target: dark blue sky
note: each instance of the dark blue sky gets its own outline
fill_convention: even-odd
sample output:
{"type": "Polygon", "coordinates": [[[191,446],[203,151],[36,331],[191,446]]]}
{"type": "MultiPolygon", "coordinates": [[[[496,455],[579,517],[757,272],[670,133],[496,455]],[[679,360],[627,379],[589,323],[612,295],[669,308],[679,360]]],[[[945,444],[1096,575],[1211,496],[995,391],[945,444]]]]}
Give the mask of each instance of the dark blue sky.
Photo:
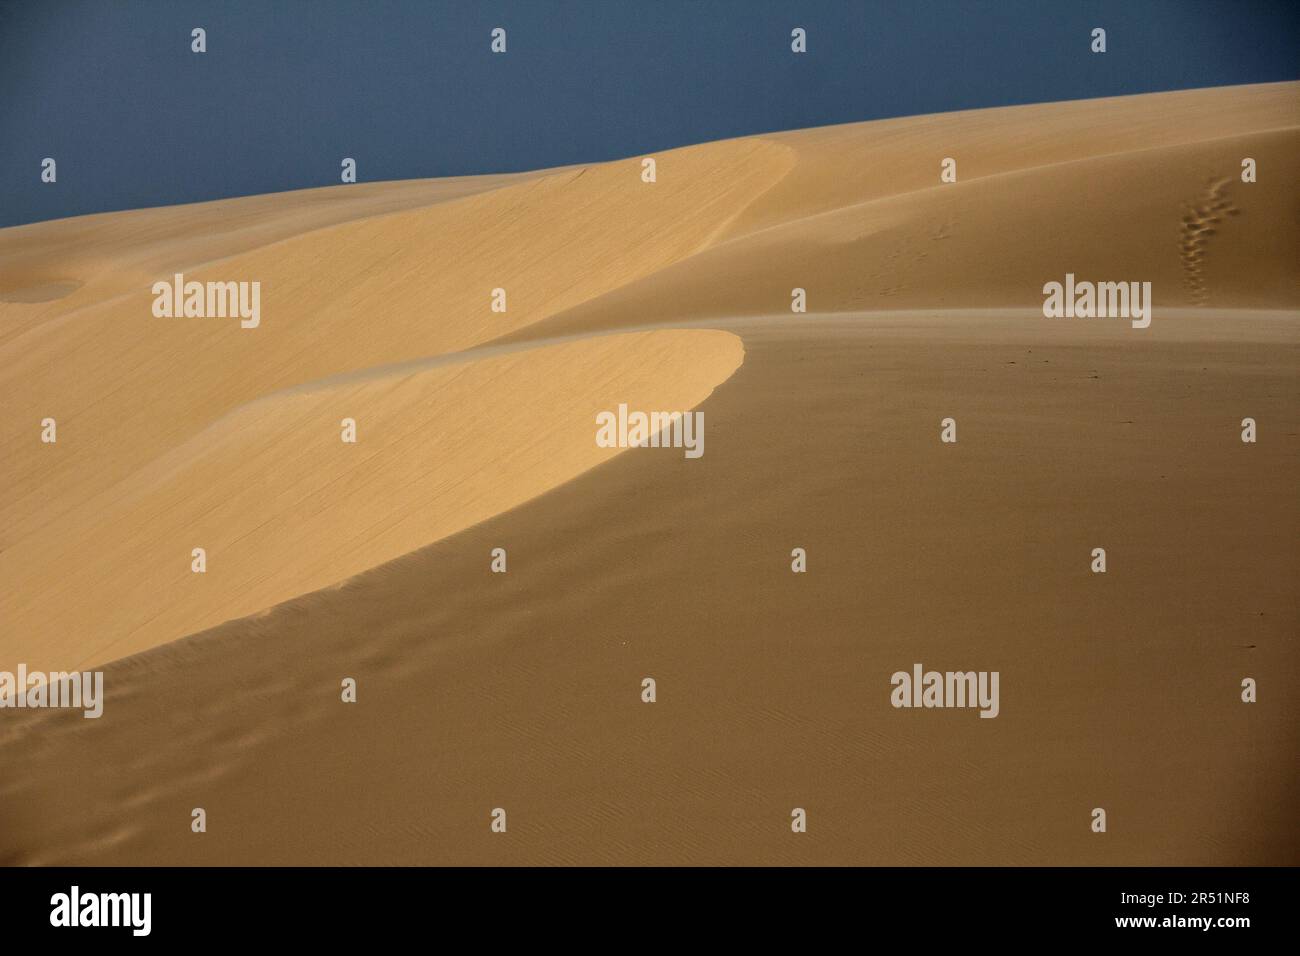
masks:
{"type": "Polygon", "coordinates": [[[338,183],[341,157],[356,157],[362,181],[520,170],[618,157],[743,134],[936,111],[1297,78],[1298,3],[1288,0],[1068,0],[459,0],[278,0],[30,0],[0,0],[0,226],[99,211],[177,203],[338,183]],[[1089,32],[1095,25],[1107,28],[1108,53],[1089,53],[1089,32]],[[489,32],[498,25],[508,30],[508,53],[492,55],[489,32]],[[49,155],[58,161],[58,183],[40,183],[40,161],[49,155]],[[808,54],[790,53],[790,29],[808,30],[808,54]],[[207,29],[208,53],[190,53],[190,30],[207,29]]]}

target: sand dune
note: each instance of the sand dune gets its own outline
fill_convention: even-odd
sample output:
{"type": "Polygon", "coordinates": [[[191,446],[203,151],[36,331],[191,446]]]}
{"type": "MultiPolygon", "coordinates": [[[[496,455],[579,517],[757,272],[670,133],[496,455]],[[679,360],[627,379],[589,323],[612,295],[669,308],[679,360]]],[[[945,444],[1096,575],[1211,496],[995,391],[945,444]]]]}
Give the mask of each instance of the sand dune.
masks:
{"type": "Polygon", "coordinates": [[[1219,864],[1300,862],[1293,824],[1300,507],[1300,259],[1300,84],[1273,84],[909,118],[712,143],[657,154],[658,182],[641,182],[639,159],[517,176],[351,186],[0,229],[0,393],[4,400],[0,573],[6,599],[0,668],[106,665],[106,716],[8,710],[0,724],[0,800],[0,863],[1060,863],[1219,864]],[[888,675],[913,664],[1002,671],[1002,715],[891,709],[888,675]],[[707,454],[596,448],[593,414],[618,403],[705,411],[707,454]],[[1154,322],[1043,319],[1041,286],[1064,275],[1153,282],[1154,322]],[[263,323],[153,317],[149,287],[172,275],[261,281],[263,323]],[[508,548],[509,574],[489,573],[490,548],[508,548]],[[958,445],[937,441],[942,417],[959,419],[958,445]],[[1260,703],[1239,702],[1241,677],[1260,680],[1260,703]],[[1088,573],[1089,550],[1108,548],[1108,574],[1088,573]],[[209,548],[209,572],[190,574],[190,548],[209,548]],[[57,445],[37,441],[42,417],[59,419],[57,445]],[[491,808],[509,809],[509,833],[489,833],[491,808]],[[1260,421],[1260,443],[1242,445],[1238,422],[1260,421]],[[1107,835],[1088,830],[1093,806],[1111,814],[1107,835]],[[342,417],[358,419],[358,444],[339,442],[342,417]],[[790,834],[794,806],[808,808],[809,833],[790,834]],[[794,546],[808,549],[809,573],[789,572],[794,546]],[[794,286],[807,289],[809,314],[790,314],[794,286]],[[358,680],[358,703],[339,702],[341,678],[358,680]],[[189,832],[194,806],[207,808],[209,832],[189,832]],[[958,159],[958,182],[938,182],[945,156],[958,159]],[[1257,159],[1259,182],[1240,182],[1242,157],[1257,159]],[[640,702],[642,677],[658,680],[658,702],[640,702]],[[494,287],[508,289],[508,312],[489,310],[494,287]]]}
{"type": "Polygon", "coordinates": [[[662,298],[671,301],[679,320],[760,314],[788,309],[791,287],[806,288],[810,311],[1040,307],[1042,282],[1066,273],[1152,280],[1163,307],[1215,304],[1226,307],[1292,308],[1300,295],[1295,272],[1281,264],[1300,260],[1291,184],[1300,174],[1300,107],[1290,84],[1271,86],[1068,103],[889,121],[777,135],[774,139],[794,150],[798,162],[785,178],[750,207],[711,248],[522,333],[525,337],[607,327],[612,313],[641,313],[662,298]],[[1247,155],[1271,171],[1268,182],[1240,183],[1240,161],[1247,155]],[[1204,234],[1188,235],[1218,197],[1222,193],[1224,214],[1204,234]],[[943,156],[958,159],[958,182],[939,184],[938,169],[943,156]],[[1195,254],[1184,244],[1199,238],[1195,254]]]}
{"type": "Polygon", "coordinates": [[[98,665],[330,585],[502,512],[554,487],[618,453],[592,443],[595,414],[625,401],[637,408],[690,408],[741,363],[740,339],[723,331],[656,331],[573,342],[453,364],[418,366],[325,382],[275,394],[240,407],[102,493],[75,504],[0,556],[17,599],[9,606],[14,619],[34,622],[6,648],[13,659],[45,670],[98,665]],[[192,574],[190,554],[195,545],[205,549],[211,572],[192,574]],[[341,443],[343,417],[353,418],[359,433],[355,448],[341,443]]]}

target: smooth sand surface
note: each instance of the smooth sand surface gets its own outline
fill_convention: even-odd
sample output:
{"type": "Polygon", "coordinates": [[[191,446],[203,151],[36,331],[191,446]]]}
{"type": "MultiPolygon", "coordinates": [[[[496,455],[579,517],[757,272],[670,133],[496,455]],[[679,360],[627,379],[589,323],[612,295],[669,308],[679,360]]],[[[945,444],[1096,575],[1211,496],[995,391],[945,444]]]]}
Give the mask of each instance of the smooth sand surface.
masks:
{"type": "Polygon", "coordinates": [[[96,216],[0,230],[0,396],[3,400],[0,669],[103,667],[108,699],[98,721],[67,711],[0,710],[0,863],[441,863],[1300,864],[1295,826],[1300,479],[1300,84],[1273,84],[908,118],[734,140],[657,153],[657,183],[642,183],[640,159],[518,176],[361,185],[96,216]],[[1155,319],[1144,331],[1120,319],[1043,319],[1041,287],[1070,271],[1081,279],[1152,281],[1155,319]],[[1001,714],[891,708],[889,675],[920,661],[929,669],[1000,671],[1001,714]],[[704,411],[707,451],[596,448],[594,412],[617,406],[704,411]],[[261,281],[263,322],[152,316],[150,285],[178,270],[188,278],[261,281]],[[959,182],[939,184],[939,161],[957,159],[959,182]],[[957,418],[959,443],[939,442],[939,421],[957,418]],[[58,419],[58,444],[39,443],[43,417],[58,419]],[[1090,550],[1107,548],[1108,573],[1089,573],[1090,550]],[[807,289],[809,314],[790,314],[794,286],[807,289]],[[1259,681],[1259,703],[1240,702],[1242,677],[1259,681]],[[190,573],[192,547],[208,548],[208,572],[190,573]],[[508,549],[508,574],[489,572],[494,547],[508,549]],[[807,809],[808,833],[790,833],[791,808],[807,809]],[[357,444],[339,441],[342,417],[358,420],[357,444]],[[808,549],[808,573],[790,573],[793,547],[808,549]],[[492,288],[508,289],[508,313],[489,310],[492,288]],[[1107,808],[1108,833],[1090,832],[1092,808],[1107,808]],[[1256,445],[1239,441],[1245,416],[1260,423],[1256,445]],[[342,678],[358,680],[358,703],[340,702],[342,678]],[[489,832],[494,807],[508,810],[508,833],[489,832]],[[207,810],[208,833],[190,832],[191,808],[207,810]],[[1258,161],[1259,182],[1240,182],[1244,156],[1258,161]],[[657,679],[658,701],[640,702],[645,676],[657,679]]]}

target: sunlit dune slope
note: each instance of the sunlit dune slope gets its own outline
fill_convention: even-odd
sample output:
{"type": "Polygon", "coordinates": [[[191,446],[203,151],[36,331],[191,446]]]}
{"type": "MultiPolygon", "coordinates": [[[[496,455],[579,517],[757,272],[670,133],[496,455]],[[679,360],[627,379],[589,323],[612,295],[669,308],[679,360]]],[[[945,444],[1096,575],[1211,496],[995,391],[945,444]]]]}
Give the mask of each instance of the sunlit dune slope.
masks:
{"type": "MultiPolygon", "coordinates": [[[[207,429],[251,402],[309,382],[444,355],[500,336],[693,253],[784,171],[788,150],[745,140],[674,157],[678,180],[649,189],[634,161],[485,183],[456,182],[445,188],[391,185],[409,208],[393,213],[394,198],[373,186],[358,200],[330,207],[318,190],[306,195],[301,213],[288,201],[232,200],[232,215],[221,218],[221,202],[192,207],[195,233],[174,242],[181,220],[174,209],[91,217],[92,248],[74,220],[5,231],[3,242],[30,258],[29,237],[51,252],[46,276],[87,274],[86,284],[67,297],[81,302],[96,288],[104,297],[68,310],[58,302],[1,304],[0,387],[12,416],[5,419],[4,500],[0,505],[0,565],[18,597],[11,635],[0,642],[0,661],[23,649],[68,650],[66,665],[99,657],[79,654],[89,628],[101,633],[89,643],[127,653],[211,623],[210,614],[248,613],[266,606],[214,594],[206,612],[170,600],[154,575],[195,546],[194,511],[168,511],[168,498],[241,502],[241,527],[270,527],[297,520],[282,494],[247,495],[248,471],[212,464],[156,499],[134,491],[179,447],[198,460],[207,429]],[[237,319],[163,319],[152,316],[151,284],[176,268],[189,279],[259,281],[262,289],[260,327],[242,330],[237,319]],[[78,583],[57,570],[80,566],[88,535],[103,549],[103,562],[78,583]],[[30,423],[54,417],[61,431],[57,445],[32,443],[30,423]],[[68,620],[65,589],[78,590],[80,612],[68,620]],[[135,545],[123,541],[142,516],[152,516],[135,545]],[[126,525],[114,524],[115,501],[135,510],[126,525]],[[506,312],[491,310],[493,289],[506,289],[506,312]],[[120,256],[121,270],[100,264],[88,249],[111,261],[120,256]],[[180,537],[159,531],[171,522],[180,537]]],[[[615,405],[641,380],[662,390],[646,395],[671,408],[687,408],[736,366],[733,353],[704,345],[672,356],[673,366],[654,365],[666,355],[655,347],[622,355],[597,368],[574,362],[534,367],[560,396],[571,372],[615,405]]],[[[368,552],[348,536],[312,543],[311,551],[348,556],[311,574],[267,551],[242,564],[241,574],[266,586],[249,590],[271,603],[355,573],[361,555],[383,560],[397,552],[368,552]]],[[[334,437],[346,410],[321,405],[319,419],[282,438],[280,473],[254,469],[258,481],[293,487],[330,468],[297,451],[307,435],[334,437]]],[[[463,447],[454,454],[479,463],[513,453],[501,428],[483,426],[474,435],[481,455],[463,447]]],[[[567,410],[497,384],[498,412],[530,404],[539,422],[567,410]]],[[[430,397],[438,414],[481,422],[473,393],[452,404],[430,397]]],[[[582,410],[586,447],[559,455],[555,461],[594,462],[592,415],[582,410]]],[[[495,501],[505,508],[545,486],[523,481],[495,501]]],[[[434,539],[414,533],[418,519],[403,528],[402,547],[414,547],[434,539]]],[[[434,521],[440,534],[480,511],[465,508],[461,518],[434,521]]],[[[585,351],[597,364],[608,345],[585,351]]]]}
{"type": "Polygon", "coordinates": [[[633,409],[687,409],[699,403],[741,363],[740,339],[722,331],[660,331],[604,337],[457,363],[388,370],[300,387],[243,405],[97,496],[69,505],[39,530],[0,553],[11,620],[27,624],[7,634],[6,657],[47,669],[96,665],[326,586],[502,512],[610,458],[618,451],[595,446],[595,413],[627,401],[633,409]],[[210,566],[204,574],[191,573],[191,548],[202,546],[210,566]],[[356,422],[357,444],[342,443],[344,417],[356,422]]]}

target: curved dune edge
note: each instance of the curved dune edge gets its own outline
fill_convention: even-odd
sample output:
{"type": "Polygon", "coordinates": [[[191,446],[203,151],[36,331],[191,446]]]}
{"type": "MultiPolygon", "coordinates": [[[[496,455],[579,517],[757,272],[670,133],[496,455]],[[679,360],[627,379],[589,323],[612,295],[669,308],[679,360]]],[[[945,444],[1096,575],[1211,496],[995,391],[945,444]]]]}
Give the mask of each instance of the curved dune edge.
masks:
{"type": "MultiPolygon", "coordinates": [[[[695,407],[742,364],[744,351],[739,337],[724,331],[674,330],[607,336],[297,390],[249,403],[101,495],[64,513],[41,533],[0,554],[3,576],[19,597],[12,608],[0,661],[49,670],[101,664],[332,585],[519,505],[623,452],[595,445],[595,414],[625,401],[631,409],[681,411],[695,407]],[[191,573],[190,553],[197,545],[207,549],[206,573],[191,573]],[[340,424],[345,417],[357,420],[358,441],[343,443],[340,424]]],[[[637,449],[636,454],[684,456],[680,449],[637,449]]]]}

